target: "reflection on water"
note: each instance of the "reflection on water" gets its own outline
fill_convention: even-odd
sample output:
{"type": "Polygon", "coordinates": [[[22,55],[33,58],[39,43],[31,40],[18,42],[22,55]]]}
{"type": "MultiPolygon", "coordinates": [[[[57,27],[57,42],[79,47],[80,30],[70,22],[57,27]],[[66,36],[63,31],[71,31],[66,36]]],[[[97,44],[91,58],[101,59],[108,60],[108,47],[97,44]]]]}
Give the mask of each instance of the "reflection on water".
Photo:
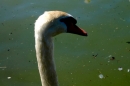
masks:
{"type": "Polygon", "coordinates": [[[0,75],[1,73],[0,80],[0,86],[41,86],[41,84],[37,64],[34,46],[34,23],[38,16],[42,14],[45,10],[61,10],[69,13],[76,17],[78,21],[77,25],[84,29],[88,32],[88,37],[85,38],[83,37],[71,34],[63,34],[56,36],[54,41],[55,49],[54,54],[57,72],[58,77],[60,86],[87,86],[85,85],[94,86],[98,86],[102,85],[109,86],[128,86],[130,83],[129,64],[130,66],[130,47],[129,43],[130,39],[130,14],[129,10],[130,6],[129,0],[96,0],[98,1],[85,0],[88,4],[84,3],[84,0],[77,0],[73,2],[69,0],[52,0],[54,1],[46,0],[47,1],[42,0],[36,1],[38,0],[27,0],[29,1],[21,0],[17,1],[13,0],[2,0],[0,3],[0,31],[0,75]],[[101,79],[99,78],[99,74],[103,74],[105,78],[101,79]],[[122,67],[123,70],[119,71],[122,67]]]}

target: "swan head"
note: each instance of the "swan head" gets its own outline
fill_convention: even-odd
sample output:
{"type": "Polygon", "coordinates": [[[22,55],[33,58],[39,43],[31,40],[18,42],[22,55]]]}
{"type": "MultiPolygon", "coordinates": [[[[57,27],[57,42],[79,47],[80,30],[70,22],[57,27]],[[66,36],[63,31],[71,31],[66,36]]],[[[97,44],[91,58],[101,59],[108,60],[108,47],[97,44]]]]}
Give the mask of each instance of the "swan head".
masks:
{"type": "Polygon", "coordinates": [[[77,35],[87,36],[87,34],[83,29],[79,28],[76,24],[77,22],[75,18],[71,15],[65,12],[59,11],[45,11],[43,15],[42,15],[36,20],[35,25],[35,33],[39,34],[43,36],[50,36],[52,37],[61,33],[66,33],[64,32],[68,33],[79,34],[77,35]]]}

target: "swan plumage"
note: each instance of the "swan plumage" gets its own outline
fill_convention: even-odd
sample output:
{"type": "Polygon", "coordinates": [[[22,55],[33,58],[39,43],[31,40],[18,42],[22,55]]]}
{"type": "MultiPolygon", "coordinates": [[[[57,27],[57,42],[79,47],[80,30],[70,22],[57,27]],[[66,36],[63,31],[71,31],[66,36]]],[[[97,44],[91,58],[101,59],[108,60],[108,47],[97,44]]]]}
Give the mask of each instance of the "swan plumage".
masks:
{"type": "Polygon", "coordinates": [[[42,84],[42,86],[58,86],[58,81],[56,73],[56,70],[53,58],[53,41],[52,37],[61,33],[66,33],[64,32],[70,33],[79,34],[77,35],[87,36],[87,34],[83,29],[79,28],[76,24],[77,22],[75,18],[71,15],[65,12],[59,11],[46,11],[36,20],[35,25],[35,45],[37,61],[42,84]]]}

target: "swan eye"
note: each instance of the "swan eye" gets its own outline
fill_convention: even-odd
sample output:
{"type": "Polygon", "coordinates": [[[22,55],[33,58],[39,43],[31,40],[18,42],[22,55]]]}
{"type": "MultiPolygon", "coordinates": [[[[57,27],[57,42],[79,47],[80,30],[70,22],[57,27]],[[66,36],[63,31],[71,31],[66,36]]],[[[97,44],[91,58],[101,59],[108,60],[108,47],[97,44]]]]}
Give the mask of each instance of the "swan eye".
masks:
{"type": "Polygon", "coordinates": [[[66,24],[70,23],[70,22],[74,24],[78,23],[77,22],[77,20],[72,17],[68,17],[60,19],[60,21],[65,23],[66,24]]]}

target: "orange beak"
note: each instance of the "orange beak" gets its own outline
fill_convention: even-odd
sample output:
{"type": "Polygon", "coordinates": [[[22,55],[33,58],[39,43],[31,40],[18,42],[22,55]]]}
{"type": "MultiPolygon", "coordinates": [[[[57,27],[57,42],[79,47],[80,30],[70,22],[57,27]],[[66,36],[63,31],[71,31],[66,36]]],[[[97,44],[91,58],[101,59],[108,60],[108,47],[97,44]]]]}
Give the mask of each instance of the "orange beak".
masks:
{"type": "Polygon", "coordinates": [[[71,23],[68,27],[67,32],[67,33],[71,33],[76,34],[83,36],[88,36],[87,32],[80,28],[76,25],[71,23]]]}

